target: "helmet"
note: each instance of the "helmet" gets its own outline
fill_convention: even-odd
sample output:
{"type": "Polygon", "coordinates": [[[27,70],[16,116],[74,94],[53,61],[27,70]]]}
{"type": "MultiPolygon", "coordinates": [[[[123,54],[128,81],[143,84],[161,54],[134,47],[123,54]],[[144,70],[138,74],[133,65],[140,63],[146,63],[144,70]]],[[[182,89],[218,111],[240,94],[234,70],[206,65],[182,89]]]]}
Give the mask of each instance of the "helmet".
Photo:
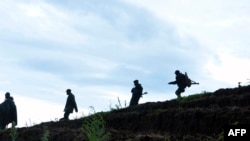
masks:
{"type": "Polygon", "coordinates": [[[67,89],[66,92],[71,92],[71,89],[67,89]]]}
{"type": "Polygon", "coordinates": [[[5,95],[6,98],[10,98],[10,93],[8,92],[6,92],[5,95]]]}
{"type": "Polygon", "coordinates": [[[181,71],[177,70],[176,69],[175,74],[179,74],[180,72],[181,71]]]}
{"type": "Polygon", "coordinates": [[[137,80],[132,81],[136,84],[138,84],[140,82],[137,80]]]}

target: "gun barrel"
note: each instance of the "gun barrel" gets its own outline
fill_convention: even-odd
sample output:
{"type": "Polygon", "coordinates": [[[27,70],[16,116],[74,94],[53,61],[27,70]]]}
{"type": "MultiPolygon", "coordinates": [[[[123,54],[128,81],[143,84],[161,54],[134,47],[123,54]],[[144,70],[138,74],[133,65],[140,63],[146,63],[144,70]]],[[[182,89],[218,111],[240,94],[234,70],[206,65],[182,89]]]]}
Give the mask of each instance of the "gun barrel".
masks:
{"type": "Polygon", "coordinates": [[[192,80],[192,83],[190,84],[195,84],[199,85],[199,83],[192,80]]]}

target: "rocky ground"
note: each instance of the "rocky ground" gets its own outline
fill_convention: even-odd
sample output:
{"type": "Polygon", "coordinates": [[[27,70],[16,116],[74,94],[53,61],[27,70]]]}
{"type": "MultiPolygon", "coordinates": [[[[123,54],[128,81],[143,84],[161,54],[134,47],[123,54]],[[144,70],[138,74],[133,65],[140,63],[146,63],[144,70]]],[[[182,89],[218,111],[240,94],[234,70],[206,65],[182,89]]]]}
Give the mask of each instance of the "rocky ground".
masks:
{"type": "MultiPolygon", "coordinates": [[[[218,141],[223,140],[223,130],[225,125],[246,124],[250,124],[250,86],[245,86],[240,88],[236,88],[220,89],[214,92],[192,95],[179,100],[175,99],[169,101],[146,103],[130,108],[117,109],[110,112],[100,113],[106,122],[106,131],[110,133],[109,141],[179,141],[201,141],[214,140],[218,141]]],[[[44,123],[30,127],[16,129],[17,137],[16,141],[41,141],[44,136],[49,133],[43,140],[47,139],[50,141],[87,141],[86,135],[82,130],[82,125],[89,117],[85,117],[85,118],[67,121],[49,122],[44,123]]],[[[15,132],[11,129],[0,131],[0,141],[10,141],[11,139],[10,134],[15,132]]]]}

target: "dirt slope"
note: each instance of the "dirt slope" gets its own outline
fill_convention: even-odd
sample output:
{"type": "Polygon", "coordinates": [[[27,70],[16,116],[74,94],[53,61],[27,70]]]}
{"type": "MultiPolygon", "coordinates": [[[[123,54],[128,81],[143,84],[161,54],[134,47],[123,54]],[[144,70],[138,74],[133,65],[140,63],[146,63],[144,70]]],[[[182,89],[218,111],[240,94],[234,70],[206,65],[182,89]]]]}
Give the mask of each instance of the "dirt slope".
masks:
{"type": "MultiPolygon", "coordinates": [[[[186,97],[180,100],[173,100],[162,102],[155,102],[142,104],[131,108],[126,108],[109,112],[101,113],[107,124],[106,128],[111,134],[110,141],[156,141],[177,140],[190,141],[213,140],[223,140],[223,128],[225,125],[240,124],[250,124],[250,86],[247,86],[239,88],[221,89],[211,93],[198,94],[186,97]]],[[[86,138],[81,129],[83,123],[86,118],[76,120],[57,122],[48,122],[26,128],[18,128],[17,131],[18,135],[16,141],[41,141],[41,137],[45,134],[46,130],[50,132],[48,137],[50,141],[87,141],[86,138]]],[[[5,130],[0,132],[0,141],[10,141],[10,134],[11,130],[5,130]]]]}

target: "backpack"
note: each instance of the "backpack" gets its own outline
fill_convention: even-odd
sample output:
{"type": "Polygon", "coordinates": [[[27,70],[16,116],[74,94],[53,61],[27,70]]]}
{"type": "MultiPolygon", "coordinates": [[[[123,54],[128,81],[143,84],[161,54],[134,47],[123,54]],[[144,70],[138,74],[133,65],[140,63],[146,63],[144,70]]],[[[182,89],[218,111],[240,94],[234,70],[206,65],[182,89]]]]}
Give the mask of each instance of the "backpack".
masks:
{"type": "Polygon", "coordinates": [[[185,75],[185,82],[187,87],[191,87],[192,81],[191,80],[188,76],[186,72],[185,73],[184,77],[185,75]]]}

